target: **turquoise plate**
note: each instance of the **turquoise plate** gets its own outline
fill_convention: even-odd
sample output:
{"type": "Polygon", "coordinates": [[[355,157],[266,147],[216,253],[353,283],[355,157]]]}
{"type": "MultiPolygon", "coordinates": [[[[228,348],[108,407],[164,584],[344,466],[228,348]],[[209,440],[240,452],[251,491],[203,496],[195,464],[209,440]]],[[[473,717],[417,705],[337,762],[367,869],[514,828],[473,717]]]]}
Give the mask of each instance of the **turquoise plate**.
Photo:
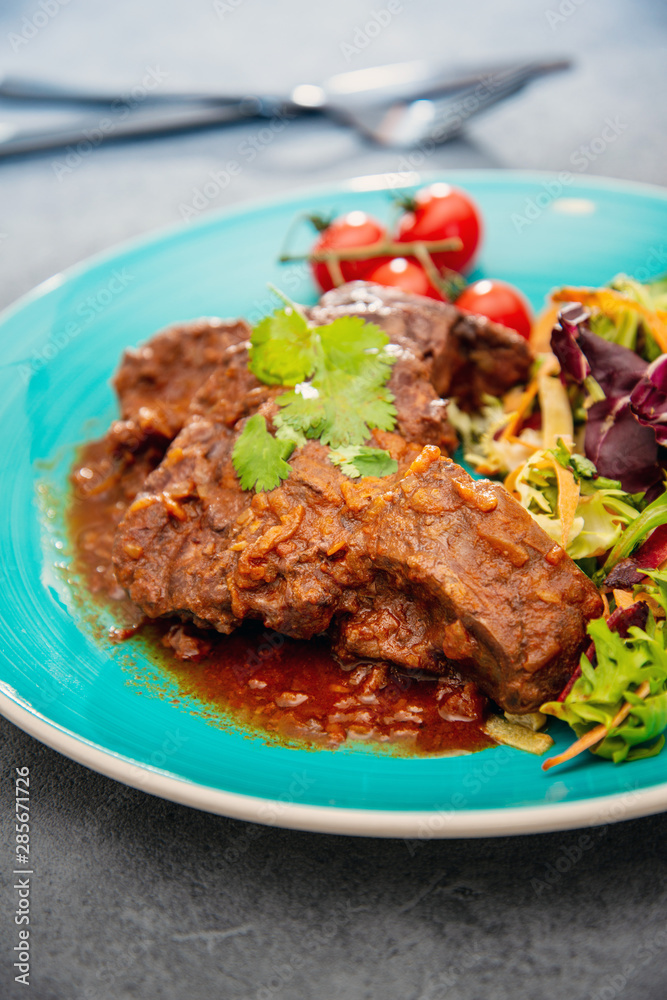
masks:
{"type": "MultiPolygon", "coordinates": [[[[218,726],[197,705],[154,693],[156,668],[138,644],[113,648],[96,638],[87,616],[74,602],[66,580],[67,545],[61,520],[68,471],[75,445],[103,432],[116,410],[108,380],[124,347],[139,343],[167,324],[204,315],[257,317],[275,305],[265,287],[270,280],[298,299],[311,302],[316,295],[305,268],[286,270],[275,262],[288,227],[296,213],[364,209],[387,220],[391,213],[389,190],[397,178],[376,176],[216,214],[123,247],[47,281],[0,318],[2,438],[0,442],[0,540],[2,639],[0,659],[0,711],[15,724],[64,754],[114,778],[166,798],[247,820],[312,830],[414,838],[521,833],[596,824],[667,809],[666,755],[618,767],[591,756],[545,775],[536,757],[501,747],[465,757],[402,758],[363,748],[312,751],[268,745],[232,726],[218,726]]],[[[542,174],[455,171],[443,178],[468,189],[482,207],[487,233],[477,272],[515,281],[539,309],[550,287],[564,283],[599,285],[621,270],[645,278],[666,269],[667,194],[659,189],[581,178],[566,183],[542,174]]],[[[570,730],[551,723],[559,750],[570,740],[570,730]]]]}

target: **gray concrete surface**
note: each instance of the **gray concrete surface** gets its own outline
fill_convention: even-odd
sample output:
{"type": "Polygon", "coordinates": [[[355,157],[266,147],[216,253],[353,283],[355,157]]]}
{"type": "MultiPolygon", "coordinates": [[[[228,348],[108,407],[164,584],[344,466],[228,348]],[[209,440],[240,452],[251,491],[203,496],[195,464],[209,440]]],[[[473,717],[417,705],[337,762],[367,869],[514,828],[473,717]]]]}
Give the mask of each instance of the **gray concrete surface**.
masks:
{"type": "MultiPolygon", "coordinates": [[[[401,841],[358,840],[253,827],[158,800],[88,772],[0,720],[3,906],[0,915],[0,1000],[26,994],[40,1000],[229,998],[233,1000],[443,1000],[594,1000],[663,1000],[667,967],[666,816],[585,832],[479,841],[430,842],[412,851],[401,841]],[[11,767],[31,767],[35,871],[32,978],[29,990],[12,982],[13,917],[9,844],[12,798],[11,767]]],[[[570,169],[579,148],[598,136],[607,117],[624,123],[617,141],[590,163],[588,173],[667,183],[666,7],[650,0],[475,0],[465,4],[404,0],[390,22],[371,40],[364,29],[384,1],[230,0],[115,0],[3,0],[0,10],[0,70],[130,88],[158,69],[170,87],[193,84],[276,91],[335,72],[423,55],[461,60],[564,53],[576,57],[576,70],[533,88],[470,127],[466,138],[439,150],[428,160],[433,167],[490,166],[570,169]]],[[[251,124],[228,130],[102,148],[62,172],[60,153],[0,163],[0,303],[4,305],[62,268],[126,237],[179,220],[179,207],[257,127],[251,124]]],[[[291,123],[210,205],[211,209],[322,180],[396,169],[397,155],[370,146],[332,122],[291,123]]],[[[0,104],[0,123],[11,113],[0,104]]]]}

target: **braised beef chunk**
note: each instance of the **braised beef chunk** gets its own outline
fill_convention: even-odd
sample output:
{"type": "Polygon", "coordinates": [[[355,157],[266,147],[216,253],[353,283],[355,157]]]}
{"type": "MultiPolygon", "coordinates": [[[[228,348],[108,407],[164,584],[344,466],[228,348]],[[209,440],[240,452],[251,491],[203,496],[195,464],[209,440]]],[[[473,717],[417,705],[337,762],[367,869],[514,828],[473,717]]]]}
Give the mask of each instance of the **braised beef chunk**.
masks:
{"type": "Polygon", "coordinates": [[[244,320],[225,321],[213,318],[205,318],[193,322],[175,325],[157,334],[142,346],[126,351],[113,381],[120,401],[122,420],[115,425],[116,436],[134,441],[153,436],[171,441],[184,424],[192,397],[215,369],[226,364],[231,351],[250,340],[251,330],[244,320]]]}
{"type": "Polygon", "coordinates": [[[409,344],[412,350],[427,367],[429,378],[438,396],[454,398],[461,406],[471,409],[479,408],[485,394],[500,396],[516,384],[527,379],[532,358],[527,342],[514,331],[481,317],[464,314],[453,305],[436,301],[398,289],[358,281],[346,284],[323,295],[318,305],[311,310],[311,316],[318,323],[330,322],[340,315],[358,315],[383,327],[394,344],[409,344]]]}
{"type": "MultiPolygon", "coordinates": [[[[500,484],[472,480],[458,465],[436,456],[434,449],[425,449],[404,478],[371,506],[350,541],[350,556],[356,576],[365,563],[373,604],[395,616],[395,623],[387,623],[389,635],[379,634],[378,655],[398,663],[429,669],[436,666],[441,653],[504,708],[514,712],[535,711],[546,698],[558,695],[586,643],[586,622],[602,613],[602,601],[595,587],[500,484]],[[393,602],[376,601],[379,571],[386,592],[398,595],[393,602]]],[[[359,656],[365,616],[359,614],[339,624],[340,643],[359,656]]],[[[363,602],[368,606],[368,593],[363,590],[363,602]]]]}
{"type": "MultiPolygon", "coordinates": [[[[530,711],[562,689],[586,641],[585,623],[601,612],[601,600],[593,585],[501,485],[474,481],[453,462],[438,457],[436,448],[427,448],[406,471],[388,479],[352,483],[328,462],[325,450],[313,442],[297,453],[290,478],[270,494],[258,494],[238,515],[234,524],[224,523],[231,509],[224,482],[211,488],[209,474],[205,503],[193,496],[193,477],[206,469],[202,453],[195,447],[191,456],[192,477],[184,486],[177,511],[155,494],[138,499],[117,534],[116,553],[118,578],[149,615],[179,613],[227,632],[245,618],[259,618],[268,627],[297,638],[308,638],[330,628],[338,651],[349,658],[373,658],[442,673],[452,669],[474,680],[503,707],[514,712],[530,711]]],[[[180,476],[189,461],[179,456],[176,465],[180,476]]],[[[174,499],[173,481],[166,492],[174,499]]]]}
{"type": "Polygon", "coordinates": [[[448,663],[474,680],[504,708],[516,712],[530,711],[561,690],[586,642],[586,621],[601,613],[602,603],[595,587],[500,484],[473,481],[462,469],[428,446],[405,472],[389,482],[374,479],[357,485],[329,480],[330,495],[322,495],[318,455],[301,453],[298,473],[267,496],[254,499],[250,513],[237,521],[232,548],[236,553],[229,578],[236,616],[259,615],[273,627],[297,635],[332,624],[340,654],[385,659],[408,667],[446,672],[448,663]]]}
{"type": "Polygon", "coordinates": [[[227,567],[232,557],[225,544],[234,521],[248,506],[250,495],[241,490],[230,458],[235,438],[234,425],[250,412],[267,410],[268,402],[279,389],[258,384],[247,369],[247,355],[224,368],[216,370],[192,401],[192,416],[168,451],[162,463],[145,481],[144,488],[127,512],[122,531],[117,532],[114,553],[117,577],[130,594],[131,599],[151,617],[179,614],[227,633],[240,624],[231,611],[231,599],[227,583],[227,567]]]}
{"type": "MultiPolygon", "coordinates": [[[[119,397],[122,419],[114,421],[105,437],[86,446],[72,479],[76,500],[113,498],[110,518],[105,512],[101,502],[97,504],[98,518],[87,523],[84,537],[79,539],[79,548],[96,561],[97,572],[89,581],[93,592],[103,592],[116,598],[122,591],[116,580],[111,563],[111,552],[117,524],[151,472],[159,465],[170,442],[185,422],[192,398],[213,371],[237,372],[240,366],[234,362],[240,351],[243,358],[244,380],[240,394],[243,398],[257,384],[246,369],[246,345],[252,331],[244,321],[206,318],[189,323],[175,325],[157,334],[142,346],[125,352],[113,383],[119,397]]],[[[244,413],[235,410],[235,420],[244,413]]],[[[205,396],[202,405],[209,406],[205,396]]]]}
{"type": "MultiPolygon", "coordinates": [[[[452,451],[455,441],[439,391],[447,386],[463,405],[476,405],[485,392],[500,393],[527,376],[531,357],[524,341],[509,330],[398,290],[355,283],[329,293],[309,312],[316,323],[326,323],[345,312],[357,312],[385,327],[396,358],[390,384],[396,399],[398,434],[375,432],[375,445],[387,449],[398,462],[398,473],[382,479],[349,480],[330,462],[328,449],[313,441],[292,454],[290,478],[267,495],[241,491],[230,457],[245,417],[259,410],[271,426],[279,387],[260,385],[248,371],[244,336],[227,344],[206,381],[195,390],[183,388],[167,415],[154,403],[162,369],[151,376],[140,363],[127,367],[119,385],[124,394],[124,413],[140,414],[144,404],[157,415],[146,420],[153,435],[159,426],[175,437],[160,465],[149,476],[115,533],[114,560],[117,579],[148,617],[173,616],[228,633],[246,619],[259,619],[268,627],[300,639],[328,632],[341,659],[366,658],[473,679],[506,710],[528,712],[561,690],[585,644],[586,622],[602,611],[598,591],[500,484],[476,483],[438,450],[452,451]]],[[[166,338],[165,361],[173,344],[166,338]]]]}

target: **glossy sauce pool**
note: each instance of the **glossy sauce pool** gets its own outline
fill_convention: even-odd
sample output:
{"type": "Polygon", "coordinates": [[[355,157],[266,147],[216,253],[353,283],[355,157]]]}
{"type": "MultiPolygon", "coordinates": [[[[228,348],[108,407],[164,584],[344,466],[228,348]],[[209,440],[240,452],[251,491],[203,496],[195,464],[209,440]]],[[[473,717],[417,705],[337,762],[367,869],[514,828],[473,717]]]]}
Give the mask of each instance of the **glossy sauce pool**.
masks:
{"type": "Polygon", "coordinates": [[[109,562],[115,527],[149,469],[160,459],[155,449],[137,457],[130,466],[119,462],[102,442],[92,442],[81,451],[73,471],[74,494],[67,517],[74,556],[75,577],[83,594],[112,606],[119,623],[116,639],[128,638],[139,630],[152,655],[176,682],[182,695],[195,700],[273,742],[333,748],[356,740],[386,746],[395,752],[415,754],[439,754],[477,751],[494,744],[480,729],[485,703],[475,686],[433,676],[402,673],[386,664],[361,663],[343,667],[332,654],[326,639],[296,640],[251,624],[228,636],[172,621],[145,623],[117,585],[109,562]]]}

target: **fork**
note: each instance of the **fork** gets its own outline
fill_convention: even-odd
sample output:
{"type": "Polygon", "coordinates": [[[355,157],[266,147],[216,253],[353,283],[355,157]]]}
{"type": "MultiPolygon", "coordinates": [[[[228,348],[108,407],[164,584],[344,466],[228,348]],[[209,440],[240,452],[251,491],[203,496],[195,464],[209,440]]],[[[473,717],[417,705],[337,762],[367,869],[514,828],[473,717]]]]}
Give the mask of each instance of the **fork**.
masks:
{"type": "Polygon", "coordinates": [[[469,77],[470,82],[437,98],[421,97],[369,104],[353,100],[344,101],[336,94],[322,104],[297,99],[300,91],[317,88],[296,88],[288,100],[267,97],[227,98],[202,95],[158,95],[161,100],[148,102],[137,111],[107,96],[82,97],[67,91],[39,92],[17,94],[8,87],[5,96],[9,97],[108,105],[114,115],[101,120],[88,113],[70,125],[29,130],[0,122],[0,158],[85,143],[90,148],[112,140],[157,135],[204,128],[257,118],[278,118],[290,120],[304,114],[323,113],[354,128],[367,138],[384,146],[411,147],[428,140],[442,144],[460,133],[469,119],[522,89],[531,79],[570,66],[567,60],[529,63],[469,77]]]}
{"type": "Polygon", "coordinates": [[[458,136],[464,129],[467,121],[522,90],[529,81],[541,74],[566,67],[566,62],[556,63],[530,63],[493,74],[452,94],[437,98],[421,98],[408,102],[396,102],[387,107],[348,111],[340,114],[368,137],[379,144],[392,147],[416,147],[427,141],[436,144],[444,143],[458,136]]]}

